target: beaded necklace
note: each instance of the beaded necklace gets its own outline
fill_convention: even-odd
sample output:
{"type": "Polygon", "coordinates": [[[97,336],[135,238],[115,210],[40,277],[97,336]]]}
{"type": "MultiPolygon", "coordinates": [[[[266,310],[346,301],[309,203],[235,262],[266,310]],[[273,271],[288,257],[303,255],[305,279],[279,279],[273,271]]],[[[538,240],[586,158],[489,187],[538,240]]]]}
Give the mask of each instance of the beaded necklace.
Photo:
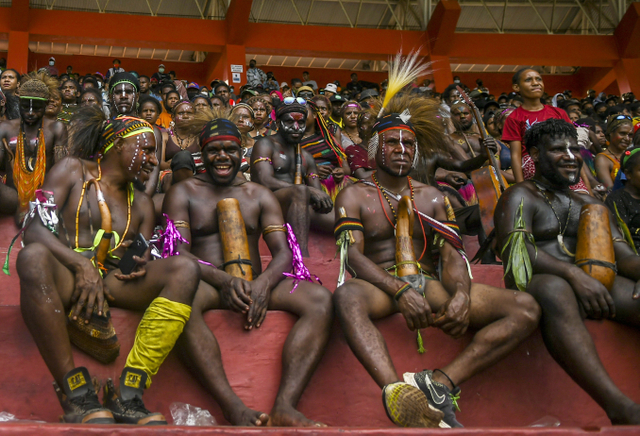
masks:
{"type": "Polygon", "coordinates": [[[177,131],[172,128],[170,131],[171,136],[177,139],[177,141],[174,141],[180,148],[182,150],[189,148],[192,144],[195,137],[195,135],[187,135],[187,137],[186,138],[182,138],[178,135],[177,131]],[[186,146],[183,146],[183,145],[185,141],[188,141],[186,146]]]}
{"type": "Polygon", "coordinates": [[[41,187],[44,181],[46,169],[46,148],[43,130],[41,126],[38,129],[36,147],[34,151],[34,156],[27,161],[25,154],[25,143],[26,135],[21,122],[17,139],[14,163],[13,164],[13,179],[18,193],[21,209],[25,209],[28,205],[35,197],[35,191],[41,187]]]}
{"type": "Polygon", "coordinates": [[[566,254],[572,257],[575,257],[575,253],[571,253],[568,249],[564,243],[564,234],[567,230],[571,215],[572,207],[572,198],[569,194],[569,209],[563,230],[560,218],[552,204],[547,196],[544,192],[547,188],[535,181],[533,182],[551,209],[558,222],[560,232],[557,236],[558,243],[562,251],[566,254]]]}
{"type": "MultiPolygon", "coordinates": [[[[122,244],[130,226],[131,220],[131,212],[133,192],[131,184],[129,184],[127,188],[127,220],[125,229],[119,242],[113,249],[109,250],[109,253],[116,251],[122,244]]],[[[79,249],[79,219],[81,207],[83,202],[87,187],[89,181],[84,181],[77,209],[75,222],[76,226],[75,233],[75,248],[79,249]]],[[[101,170],[100,159],[98,159],[98,176],[95,180],[99,183],[102,174],[101,170]]],[[[88,207],[91,227],[92,227],[90,208],[90,204],[88,203],[88,207]]]]}
{"type": "MultiPolygon", "coordinates": [[[[390,219],[387,214],[382,201],[382,197],[383,195],[390,207],[394,220],[397,220],[397,214],[395,209],[386,193],[386,188],[382,188],[377,179],[375,173],[372,174],[372,179],[375,184],[377,188],[383,210],[387,219],[394,229],[396,226],[390,219]]],[[[410,189],[410,196],[412,204],[414,203],[414,191],[410,176],[407,176],[408,185],[410,189]]]]}

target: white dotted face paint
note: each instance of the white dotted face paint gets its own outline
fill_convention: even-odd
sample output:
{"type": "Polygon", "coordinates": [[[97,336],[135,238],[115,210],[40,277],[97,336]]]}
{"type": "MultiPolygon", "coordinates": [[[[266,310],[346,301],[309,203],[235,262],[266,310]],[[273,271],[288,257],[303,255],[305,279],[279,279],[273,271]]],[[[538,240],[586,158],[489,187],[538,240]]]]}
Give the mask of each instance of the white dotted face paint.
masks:
{"type": "Polygon", "coordinates": [[[29,99],[29,113],[32,114],[33,112],[33,107],[32,102],[33,104],[33,99],[29,99]]]}

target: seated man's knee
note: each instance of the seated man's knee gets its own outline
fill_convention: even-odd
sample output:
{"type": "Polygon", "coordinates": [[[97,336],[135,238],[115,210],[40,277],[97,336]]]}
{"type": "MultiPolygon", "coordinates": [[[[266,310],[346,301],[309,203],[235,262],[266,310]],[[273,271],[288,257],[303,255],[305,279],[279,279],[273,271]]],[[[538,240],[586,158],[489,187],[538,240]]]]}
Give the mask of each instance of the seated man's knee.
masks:
{"type": "Polygon", "coordinates": [[[541,316],[541,309],[539,305],[533,297],[525,292],[515,291],[516,293],[517,311],[515,315],[521,322],[519,324],[528,328],[526,330],[533,331],[537,327],[541,316]]]}
{"type": "Polygon", "coordinates": [[[18,255],[16,263],[16,269],[21,280],[31,280],[41,275],[37,272],[42,272],[45,266],[50,253],[47,247],[39,243],[32,243],[21,249],[18,255]]]}
{"type": "Polygon", "coordinates": [[[292,185],[291,192],[294,201],[304,202],[308,202],[310,198],[310,193],[308,187],[303,184],[298,185],[292,185]]]}
{"type": "Polygon", "coordinates": [[[198,263],[196,260],[186,256],[171,256],[172,261],[170,271],[166,271],[167,275],[180,283],[180,288],[181,292],[185,293],[184,297],[191,302],[194,298],[200,281],[200,268],[198,263]]]}
{"type": "Polygon", "coordinates": [[[306,293],[308,296],[308,300],[305,307],[305,314],[320,318],[332,319],[333,315],[332,293],[322,286],[315,284],[313,284],[307,287],[306,293]]]}
{"type": "Polygon", "coordinates": [[[333,296],[333,304],[335,308],[337,316],[342,320],[351,318],[350,315],[362,307],[360,293],[357,286],[347,282],[335,290],[333,296]]]}
{"type": "Polygon", "coordinates": [[[543,311],[551,309],[556,309],[563,310],[567,308],[567,299],[573,299],[573,290],[567,281],[559,277],[551,275],[534,275],[527,289],[527,291],[537,302],[543,311]]]}

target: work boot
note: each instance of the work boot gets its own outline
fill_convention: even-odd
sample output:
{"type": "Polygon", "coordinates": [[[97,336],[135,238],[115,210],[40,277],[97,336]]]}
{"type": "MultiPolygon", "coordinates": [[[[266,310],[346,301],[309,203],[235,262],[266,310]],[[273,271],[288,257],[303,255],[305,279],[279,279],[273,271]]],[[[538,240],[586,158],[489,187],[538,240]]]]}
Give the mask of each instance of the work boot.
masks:
{"type": "Polygon", "coordinates": [[[421,390],[427,398],[431,405],[444,413],[444,422],[448,424],[451,428],[458,427],[464,427],[456,420],[455,411],[456,407],[459,410],[457,403],[459,398],[460,388],[456,386],[452,391],[445,385],[441,383],[433,381],[433,371],[429,370],[425,370],[419,373],[404,373],[403,377],[405,382],[421,390]]]}
{"type": "Polygon", "coordinates": [[[397,382],[385,386],[382,391],[383,404],[388,417],[393,422],[397,425],[403,427],[439,428],[450,428],[443,420],[444,416],[443,412],[431,406],[425,395],[417,388],[407,383],[397,382]]]}
{"type": "Polygon", "coordinates": [[[104,391],[103,401],[106,408],[112,411],[115,420],[119,423],[145,425],[168,425],[165,417],[160,413],[153,413],[146,409],[142,400],[143,391],[146,385],[147,375],[145,371],[129,367],[125,367],[120,378],[119,391],[119,395],[115,388],[113,381],[108,378],[104,391]]]}
{"type": "Polygon", "coordinates": [[[62,390],[55,381],[53,384],[54,389],[65,414],[60,417],[60,422],[71,423],[94,424],[114,424],[115,422],[113,415],[109,410],[103,408],[93,387],[88,370],[84,367],[80,367],[72,370],[65,375],[62,390]]]}

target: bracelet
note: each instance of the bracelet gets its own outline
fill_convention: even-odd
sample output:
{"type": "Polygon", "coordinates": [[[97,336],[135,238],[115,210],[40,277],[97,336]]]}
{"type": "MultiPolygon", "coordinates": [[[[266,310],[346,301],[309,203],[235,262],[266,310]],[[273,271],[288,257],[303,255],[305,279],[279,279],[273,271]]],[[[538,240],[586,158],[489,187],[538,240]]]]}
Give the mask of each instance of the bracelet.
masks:
{"type": "Polygon", "coordinates": [[[265,236],[270,233],[273,232],[279,231],[284,232],[286,232],[286,229],[284,225],[271,225],[266,227],[265,227],[262,233],[264,237],[265,236]]]}
{"type": "Polygon", "coordinates": [[[315,179],[319,177],[317,174],[310,172],[309,174],[308,172],[307,179],[315,179]]]}
{"type": "Polygon", "coordinates": [[[267,157],[260,157],[252,162],[252,165],[254,165],[260,162],[267,162],[270,164],[272,164],[272,162],[271,158],[267,157]]]}
{"type": "Polygon", "coordinates": [[[399,289],[394,296],[394,298],[397,302],[401,296],[407,291],[413,287],[408,283],[407,283],[400,288],[399,289]]]}

